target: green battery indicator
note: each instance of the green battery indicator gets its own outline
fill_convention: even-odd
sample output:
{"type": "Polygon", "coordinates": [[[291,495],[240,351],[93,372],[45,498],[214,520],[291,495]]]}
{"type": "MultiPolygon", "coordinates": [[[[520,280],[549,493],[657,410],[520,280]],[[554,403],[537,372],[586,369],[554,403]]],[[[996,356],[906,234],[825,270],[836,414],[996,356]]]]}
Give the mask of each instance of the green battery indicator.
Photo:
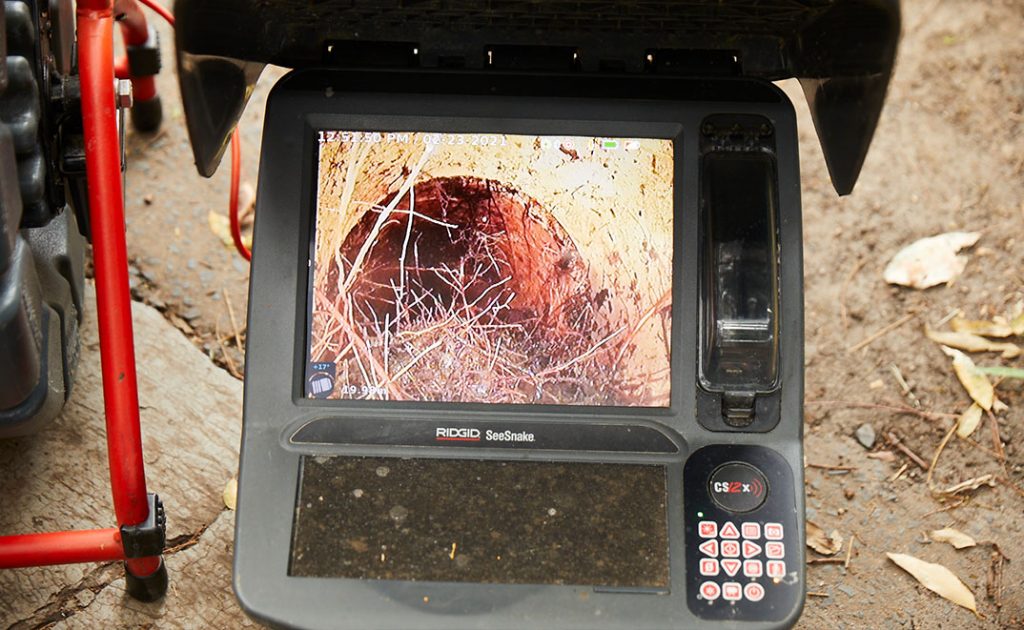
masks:
{"type": "Polygon", "coordinates": [[[607,149],[615,149],[619,148],[619,141],[616,139],[604,139],[602,142],[602,148],[607,149]]]}

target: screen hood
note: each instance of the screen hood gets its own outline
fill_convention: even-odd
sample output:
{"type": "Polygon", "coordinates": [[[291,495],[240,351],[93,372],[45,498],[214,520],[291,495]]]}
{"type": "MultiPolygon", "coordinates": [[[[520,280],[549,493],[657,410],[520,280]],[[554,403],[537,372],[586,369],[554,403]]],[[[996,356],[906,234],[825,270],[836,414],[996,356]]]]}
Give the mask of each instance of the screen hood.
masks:
{"type": "Polygon", "coordinates": [[[480,0],[176,0],[178,70],[187,122],[198,171],[208,177],[215,172],[234,128],[265,64],[294,68],[337,67],[367,70],[382,69],[524,72],[688,76],[736,76],[768,80],[800,79],[835,189],[841,196],[853,191],[882,108],[895,57],[900,30],[899,0],[480,0]]]}

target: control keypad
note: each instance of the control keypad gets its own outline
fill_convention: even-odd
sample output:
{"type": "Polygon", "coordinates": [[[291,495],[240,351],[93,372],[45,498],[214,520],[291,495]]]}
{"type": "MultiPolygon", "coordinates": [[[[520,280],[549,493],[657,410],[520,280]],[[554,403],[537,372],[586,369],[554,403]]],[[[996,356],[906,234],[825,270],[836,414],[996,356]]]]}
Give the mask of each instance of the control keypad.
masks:
{"type": "MultiPolygon", "coordinates": [[[[698,547],[701,557],[698,565],[700,575],[704,578],[724,577],[729,578],[738,576],[751,579],[762,578],[765,574],[765,562],[769,563],[768,578],[781,579],[786,575],[785,547],[782,541],[765,541],[761,539],[761,523],[745,522],[738,525],[731,521],[719,524],[709,521],[701,521],[698,525],[698,531],[703,532],[706,539],[698,547]],[[712,538],[708,535],[713,531],[718,532],[722,539],[712,538]],[[739,540],[730,539],[735,531],[741,535],[739,540]]],[[[716,588],[704,587],[711,580],[704,580],[699,590],[701,595],[710,600],[717,599],[720,595],[728,601],[739,601],[745,598],[755,602],[764,598],[764,587],[759,584],[749,588],[750,584],[733,587],[731,582],[716,580],[716,588]],[[730,593],[730,597],[723,596],[726,591],[730,593]]],[[[766,523],[764,529],[780,538],[784,536],[784,526],[778,523],[766,523]]]]}
{"type": "Polygon", "coordinates": [[[691,610],[699,617],[710,620],[769,621],[785,619],[788,613],[798,610],[803,576],[801,531],[795,517],[795,481],[790,467],[782,457],[764,447],[744,446],[720,446],[701,449],[692,455],[684,469],[686,519],[688,603],[691,610]],[[713,493],[731,493],[733,482],[739,479],[738,493],[743,493],[746,482],[738,478],[739,472],[752,471],[755,479],[771,490],[761,505],[743,512],[747,505],[734,506],[713,493]],[[715,472],[729,472],[730,478],[715,472]]]}

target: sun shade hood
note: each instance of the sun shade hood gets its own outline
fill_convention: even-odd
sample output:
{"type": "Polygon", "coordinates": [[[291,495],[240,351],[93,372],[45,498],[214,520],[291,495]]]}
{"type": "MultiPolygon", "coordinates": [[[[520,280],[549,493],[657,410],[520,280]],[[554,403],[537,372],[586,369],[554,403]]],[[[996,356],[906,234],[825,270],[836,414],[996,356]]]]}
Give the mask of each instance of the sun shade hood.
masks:
{"type": "Polygon", "coordinates": [[[403,69],[479,71],[604,73],[680,76],[741,76],[772,81],[796,77],[802,84],[835,189],[841,196],[853,191],[882,108],[895,57],[900,30],[899,0],[671,0],[638,2],[631,0],[179,0],[175,4],[178,69],[187,123],[198,171],[208,177],[216,171],[230,136],[265,64],[294,68],[335,67],[369,70],[403,69]]]}

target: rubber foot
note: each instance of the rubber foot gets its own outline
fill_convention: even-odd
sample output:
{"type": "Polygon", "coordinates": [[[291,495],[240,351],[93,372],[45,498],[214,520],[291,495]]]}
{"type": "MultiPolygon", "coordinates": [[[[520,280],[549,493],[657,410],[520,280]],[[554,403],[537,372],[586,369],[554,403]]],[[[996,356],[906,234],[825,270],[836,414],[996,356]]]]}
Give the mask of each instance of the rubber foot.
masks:
{"type": "Polygon", "coordinates": [[[162,122],[162,106],[160,96],[155,97],[146,101],[136,100],[131,109],[131,121],[134,129],[141,133],[151,133],[158,130],[162,122]]]}
{"type": "Polygon", "coordinates": [[[161,557],[159,568],[149,576],[141,577],[134,576],[125,565],[126,581],[126,592],[137,601],[148,603],[157,601],[163,598],[167,592],[169,579],[165,563],[161,557]]]}

